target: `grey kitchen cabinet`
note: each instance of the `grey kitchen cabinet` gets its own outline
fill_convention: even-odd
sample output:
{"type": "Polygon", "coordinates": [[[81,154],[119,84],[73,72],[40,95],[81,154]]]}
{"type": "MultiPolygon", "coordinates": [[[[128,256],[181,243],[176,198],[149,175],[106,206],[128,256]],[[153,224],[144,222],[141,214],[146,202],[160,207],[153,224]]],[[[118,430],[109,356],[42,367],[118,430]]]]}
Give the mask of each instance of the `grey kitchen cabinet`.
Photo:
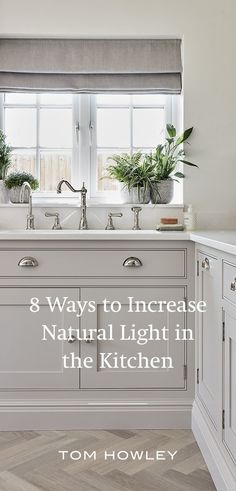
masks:
{"type": "MultiPolygon", "coordinates": [[[[57,310],[52,313],[47,302],[46,297],[54,298],[61,295],[63,290],[56,288],[23,288],[0,288],[0,336],[1,340],[0,347],[0,390],[4,389],[21,390],[30,389],[34,390],[51,389],[61,389],[78,388],[79,382],[78,372],[73,369],[68,370],[63,367],[62,358],[63,354],[69,354],[72,345],[67,341],[54,340],[50,334],[45,335],[45,331],[43,326],[47,326],[52,333],[52,325],[56,325],[55,332],[70,325],[76,328],[78,324],[69,312],[62,314],[57,310]],[[31,298],[39,298],[39,311],[34,313],[30,311],[31,298]]],[[[79,290],[74,288],[64,288],[62,294],[76,300],[79,298],[79,290]]],[[[78,351],[78,345],[74,349],[78,351]]]]}
{"type": "Polygon", "coordinates": [[[198,395],[214,427],[217,428],[219,421],[218,413],[219,399],[219,381],[221,374],[219,364],[222,329],[221,299],[220,294],[220,262],[218,258],[207,253],[199,252],[197,258],[198,263],[197,300],[206,302],[206,308],[205,312],[198,312],[196,316],[197,322],[196,334],[198,341],[197,366],[197,387],[198,395]]]}
{"type": "MultiPolygon", "coordinates": [[[[154,300],[159,301],[173,301],[177,303],[185,300],[185,287],[168,287],[153,287],[149,288],[135,287],[131,289],[127,288],[82,288],[81,299],[93,299],[96,303],[96,311],[92,313],[86,312],[81,321],[82,328],[86,330],[88,326],[95,333],[94,340],[90,342],[82,342],[81,347],[82,357],[91,356],[94,362],[92,368],[88,370],[81,369],[81,388],[99,389],[103,388],[112,389],[154,389],[186,390],[186,341],[176,341],[176,330],[177,326],[184,328],[186,324],[186,314],[182,312],[168,312],[166,308],[160,309],[164,312],[149,312],[146,306],[142,313],[142,305],[135,312],[135,300],[148,303],[154,300]],[[110,312],[105,312],[103,302],[105,298],[109,302],[115,302],[114,307],[117,311],[117,300],[120,304],[120,311],[110,312]],[[146,368],[147,357],[149,360],[156,357],[160,358],[159,368],[151,367],[146,368]],[[97,333],[106,328],[104,339],[97,339],[97,333]],[[147,343],[143,344],[141,335],[144,328],[143,340],[145,335],[147,339],[151,338],[147,343]],[[138,356],[143,356],[142,367],[139,367],[138,356]],[[132,368],[127,368],[127,362],[132,357],[131,364],[132,368]],[[170,364],[174,367],[169,369],[169,356],[173,357],[170,364]],[[120,356],[124,357],[122,366],[120,356]],[[109,352],[109,357],[104,356],[109,352]],[[163,327],[165,332],[163,337],[163,327]]],[[[108,306],[105,310],[111,310],[108,306]]]]}
{"type": "Polygon", "coordinates": [[[55,240],[5,240],[0,242],[0,429],[15,430],[19,429],[128,428],[190,428],[193,393],[194,369],[194,347],[191,341],[175,341],[175,326],[194,328],[194,316],[183,312],[173,314],[145,312],[141,313],[127,313],[127,298],[131,296],[140,301],[162,300],[183,301],[194,299],[194,247],[189,241],[157,240],[68,240],[62,239],[55,240]],[[123,369],[107,366],[102,369],[96,365],[100,353],[113,353],[118,359],[122,356],[129,358],[141,352],[143,358],[160,358],[159,366],[145,368],[123,369]],[[56,310],[52,315],[45,298],[57,296],[77,300],[94,300],[97,308],[95,313],[85,312],[81,318],[66,310],[63,315],[56,310]],[[95,331],[95,340],[91,341],[87,336],[85,340],[52,340],[42,341],[42,325],[53,325],[65,329],[69,326],[87,332],[91,327],[95,331]],[[126,334],[132,328],[136,336],[141,329],[148,329],[150,325],[159,330],[166,326],[170,331],[170,341],[149,341],[146,345],[120,339],[120,324],[127,325],[126,334]],[[105,313],[100,306],[104,298],[122,303],[122,313],[105,313]],[[99,340],[96,334],[109,323],[113,325],[113,340],[99,340]],[[72,354],[82,360],[82,368],[64,368],[62,358],[66,354],[69,367],[72,354]],[[29,310],[30,300],[33,296],[40,298],[40,312],[32,314],[29,310]],[[95,365],[91,368],[83,368],[84,357],[92,357],[95,365]],[[170,355],[173,361],[173,369],[168,365],[170,355]]]}
{"type": "Polygon", "coordinates": [[[60,277],[100,277],[117,278],[121,277],[126,278],[131,277],[135,278],[139,277],[182,278],[186,278],[186,249],[182,248],[168,249],[148,250],[148,247],[136,251],[136,246],[132,248],[127,247],[110,250],[108,246],[102,250],[90,250],[88,249],[80,250],[79,255],[77,250],[71,250],[68,256],[66,248],[55,251],[50,249],[46,251],[38,248],[34,251],[34,255],[37,260],[38,265],[31,271],[25,267],[19,267],[20,262],[24,256],[28,257],[29,253],[26,249],[20,250],[0,250],[0,277],[20,277],[22,278],[34,275],[36,277],[42,276],[46,278],[51,276],[60,277]],[[136,255],[141,263],[141,267],[126,267],[124,262],[136,255]]]}
{"type": "Polygon", "coordinates": [[[218,491],[234,491],[236,480],[236,258],[232,255],[207,246],[196,244],[196,257],[197,261],[196,276],[196,296],[198,301],[206,301],[206,312],[196,315],[196,363],[197,377],[196,392],[193,410],[192,426],[194,434],[215,482],[218,491]]]}
{"type": "Polygon", "coordinates": [[[227,309],[224,313],[225,330],[224,339],[224,364],[223,377],[224,399],[224,425],[223,440],[226,447],[229,451],[235,462],[236,462],[236,310],[227,309]]]}

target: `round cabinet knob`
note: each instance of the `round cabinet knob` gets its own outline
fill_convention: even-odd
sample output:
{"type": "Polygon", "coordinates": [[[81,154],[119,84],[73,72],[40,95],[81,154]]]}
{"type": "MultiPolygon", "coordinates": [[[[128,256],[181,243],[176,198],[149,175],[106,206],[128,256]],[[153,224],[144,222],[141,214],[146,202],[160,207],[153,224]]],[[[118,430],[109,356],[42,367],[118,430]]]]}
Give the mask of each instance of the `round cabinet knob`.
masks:
{"type": "Polygon", "coordinates": [[[202,268],[206,270],[209,270],[210,268],[210,263],[208,258],[205,258],[202,262],[202,268]]]}
{"type": "Polygon", "coordinates": [[[38,262],[35,258],[31,257],[24,257],[18,262],[18,266],[21,267],[36,267],[38,266],[38,262]]]}
{"type": "Polygon", "coordinates": [[[141,267],[142,265],[142,263],[140,259],[136,257],[130,257],[124,260],[126,261],[123,262],[123,266],[126,267],[141,267]]]}
{"type": "Polygon", "coordinates": [[[76,341],[76,337],[73,335],[69,336],[68,336],[67,340],[69,344],[70,343],[71,344],[75,342],[76,341]]]}
{"type": "Polygon", "coordinates": [[[231,282],[230,290],[234,292],[236,291],[236,277],[233,282],[231,282]]]}

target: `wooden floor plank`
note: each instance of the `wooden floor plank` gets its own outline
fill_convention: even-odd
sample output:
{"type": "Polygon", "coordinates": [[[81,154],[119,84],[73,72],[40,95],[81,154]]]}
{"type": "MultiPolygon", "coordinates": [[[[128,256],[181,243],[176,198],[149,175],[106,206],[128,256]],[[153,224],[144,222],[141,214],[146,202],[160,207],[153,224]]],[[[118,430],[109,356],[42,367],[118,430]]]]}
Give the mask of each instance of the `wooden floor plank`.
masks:
{"type": "Polygon", "coordinates": [[[0,432],[0,491],[157,491],[216,491],[212,480],[198,447],[190,430],[119,430],[84,431],[80,430],[70,431],[40,431],[18,432],[0,432]],[[104,460],[104,451],[134,450],[149,450],[149,455],[155,455],[155,450],[179,451],[172,462],[170,458],[164,461],[146,460],[135,461],[130,458],[124,461],[118,460],[104,460]],[[96,449],[96,460],[89,459],[76,461],[67,458],[63,462],[58,450],[78,450],[91,452],[96,449]]]}

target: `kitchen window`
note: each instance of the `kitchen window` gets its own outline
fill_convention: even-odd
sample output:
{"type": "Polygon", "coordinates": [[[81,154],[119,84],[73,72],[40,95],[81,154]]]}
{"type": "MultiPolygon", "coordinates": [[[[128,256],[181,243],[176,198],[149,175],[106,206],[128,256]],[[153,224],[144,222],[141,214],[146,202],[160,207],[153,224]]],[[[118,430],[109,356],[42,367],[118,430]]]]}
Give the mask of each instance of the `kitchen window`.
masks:
{"type": "MultiPolygon", "coordinates": [[[[29,93],[8,93],[1,96],[0,119],[1,125],[13,149],[13,164],[11,170],[22,170],[30,172],[38,178],[40,183],[40,188],[36,195],[42,200],[54,196],[57,184],[60,179],[64,178],[72,182],[75,187],[81,187],[81,182],[85,181],[89,197],[99,202],[114,202],[119,201],[119,187],[116,182],[106,178],[106,169],[110,158],[114,153],[133,152],[139,150],[149,153],[157,144],[162,143],[165,137],[165,123],[173,123],[179,132],[180,107],[181,95],[165,95],[145,94],[139,95],[115,94],[79,95],[52,93],[33,94],[29,93]]],[[[174,204],[182,203],[182,183],[176,183],[174,199],[174,204]]],[[[71,195],[65,190],[65,194],[69,199],[71,195]]]]}

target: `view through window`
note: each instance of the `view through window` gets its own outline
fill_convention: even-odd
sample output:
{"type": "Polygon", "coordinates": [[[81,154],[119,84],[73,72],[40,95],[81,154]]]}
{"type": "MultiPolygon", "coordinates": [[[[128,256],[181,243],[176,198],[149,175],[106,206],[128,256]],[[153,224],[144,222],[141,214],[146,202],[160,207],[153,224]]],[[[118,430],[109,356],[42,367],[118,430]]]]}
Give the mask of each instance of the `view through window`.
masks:
{"type": "MultiPolygon", "coordinates": [[[[75,187],[79,187],[84,179],[89,192],[89,196],[101,200],[105,199],[111,202],[115,199],[119,199],[119,187],[116,181],[106,178],[106,170],[113,154],[133,153],[139,150],[144,153],[152,151],[158,144],[164,141],[166,123],[177,124],[178,114],[178,96],[147,94],[138,95],[116,94],[81,95],[49,93],[42,94],[8,93],[3,96],[0,110],[2,115],[3,129],[7,136],[8,141],[13,149],[12,170],[23,170],[31,173],[38,178],[40,183],[39,196],[45,196],[55,192],[57,184],[60,179],[64,178],[72,182],[75,187]]],[[[177,183],[174,198],[175,203],[182,203],[182,185],[177,183]]]]}

